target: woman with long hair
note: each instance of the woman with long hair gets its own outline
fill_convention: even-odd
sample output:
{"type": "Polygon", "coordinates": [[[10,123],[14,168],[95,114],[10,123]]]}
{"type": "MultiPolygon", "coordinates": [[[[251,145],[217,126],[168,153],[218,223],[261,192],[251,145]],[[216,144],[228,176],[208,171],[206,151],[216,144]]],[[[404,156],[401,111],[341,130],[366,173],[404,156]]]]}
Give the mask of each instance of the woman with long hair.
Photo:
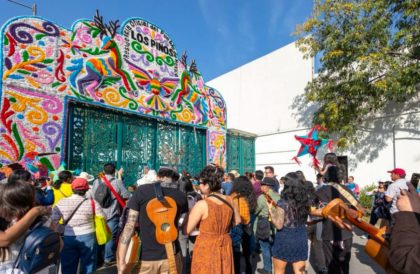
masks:
{"type": "Polygon", "coordinates": [[[65,171],[62,171],[58,174],[59,180],[57,180],[53,183],[54,201],[54,207],[61,199],[69,197],[73,194],[71,184],[74,178],[72,173],[67,170],[63,170],[65,171]]]}
{"type": "Polygon", "coordinates": [[[20,248],[23,243],[24,237],[25,234],[36,219],[41,216],[48,213],[48,209],[45,207],[34,207],[35,202],[34,193],[34,188],[26,182],[14,178],[7,183],[0,185],[0,273],[14,273],[18,274],[23,272],[12,268],[19,253],[20,248]]]}
{"type": "Polygon", "coordinates": [[[246,176],[240,176],[234,179],[231,195],[230,195],[238,207],[241,219],[241,223],[230,232],[233,242],[235,273],[240,273],[241,246],[242,248],[242,253],[245,259],[246,273],[252,273],[251,257],[252,251],[255,246],[252,228],[251,224],[252,216],[257,204],[257,199],[250,179],[246,176]]]}
{"type": "Polygon", "coordinates": [[[184,225],[184,233],[189,235],[198,225],[200,233],[197,237],[193,253],[191,273],[222,273],[220,274],[234,273],[232,249],[232,241],[228,234],[230,229],[241,222],[237,206],[233,201],[231,197],[223,195],[220,192],[224,172],[223,168],[213,165],[207,165],[201,172],[199,176],[200,190],[205,199],[197,202],[191,211],[184,225]]]}
{"type": "Polygon", "coordinates": [[[310,200],[305,187],[305,183],[294,171],[285,175],[285,187],[281,194],[281,198],[276,205],[269,203],[269,210],[272,221],[277,230],[274,243],[272,248],[272,252],[274,267],[274,273],[279,274],[284,273],[286,268],[287,263],[292,263],[293,267],[294,273],[305,273],[305,262],[308,257],[308,240],[306,230],[306,223],[310,210],[310,200]]]}

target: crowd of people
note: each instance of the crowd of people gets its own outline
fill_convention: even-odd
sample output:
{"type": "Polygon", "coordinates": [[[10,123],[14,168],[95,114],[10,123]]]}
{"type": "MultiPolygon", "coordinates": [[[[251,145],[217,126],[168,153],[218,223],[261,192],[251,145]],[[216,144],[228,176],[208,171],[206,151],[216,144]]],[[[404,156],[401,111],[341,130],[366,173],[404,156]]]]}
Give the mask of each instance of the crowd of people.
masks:
{"type": "MultiPolygon", "coordinates": [[[[49,177],[37,178],[23,167],[16,165],[6,174],[0,185],[0,273],[27,273],[20,267],[23,250],[30,234],[39,224],[56,232],[61,236],[57,238],[60,260],[49,262],[35,273],[49,273],[60,270],[62,274],[93,273],[98,267],[116,265],[119,273],[131,273],[132,267],[127,259],[133,237],[139,237],[141,243],[134,272],[144,273],[285,273],[288,263],[295,273],[307,273],[309,254],[314,254],[315,270],[319,273],[350,273],[350,264],[353,235],[350,224],[344,220],[326,217],[322,211],[332,200],[339,198],[356,211],[362,213],[366,212],[359,202],[360,191],[352,176],[346,179],[334,153],[327,153],[324,158],[323,166],[317,169],[318,173],[314,184],[306,179],[302,171],[291,172],[277,177],[272,166],[240,175],[236,170],[226,173],[222,167],[210,164],[194,177],[184,170],[181,174],[169,167],[161,167],[158,171],[148,170],[135,186],[125,187],[123,169],[117,170],[113,163],[104,164],[102,175],[96,178],[84,172],[76,175],[66,170],[60,171],[56,180],[49,177]],[[105,245],[98,245],[95,222],[95,215],[105,219],[111,236],[105,245]],[[151,204],[156,199],[163,205],[155,213],[166,212],[165,219],[174,211],[173,220],[167,220],[158,226],[150,210],[151,204]],[[171,239],[163,237],[159,233],[175,235],[171,239]],[[256,269],[260,257],[263,267],[256,269]]],[[[390,171],[391,181],[378,183],[378,188],[369,193],[373,198],[370,220],[370,224],[375,225],[381,219],[381,224],[390,227],[387,231],[390,246],[389,267],[387,271],[394,273],[414,273],[420,266],[420,197],[412,185],[405,180],[406,174],[403,169],[397,168],[390,171]]]]}

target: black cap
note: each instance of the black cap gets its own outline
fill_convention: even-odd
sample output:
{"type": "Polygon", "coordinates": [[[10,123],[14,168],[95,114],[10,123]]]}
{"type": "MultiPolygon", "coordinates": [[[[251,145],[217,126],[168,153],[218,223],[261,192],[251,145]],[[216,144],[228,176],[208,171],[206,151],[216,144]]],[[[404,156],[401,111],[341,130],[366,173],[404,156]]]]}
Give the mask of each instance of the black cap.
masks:
{"type": "Polygon", "coordinates": [[[271,187],[275,186],[276,180],[274,178],[268,177],[264,177],[261,183],[261,185],[266,185],[271,187]]]}

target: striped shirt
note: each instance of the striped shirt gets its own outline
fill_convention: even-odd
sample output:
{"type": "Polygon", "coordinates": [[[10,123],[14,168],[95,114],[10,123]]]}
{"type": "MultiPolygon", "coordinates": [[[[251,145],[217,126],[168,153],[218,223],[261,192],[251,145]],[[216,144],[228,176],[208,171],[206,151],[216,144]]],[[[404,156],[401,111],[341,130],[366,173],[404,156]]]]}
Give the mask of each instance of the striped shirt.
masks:
{"type": "MultiPolygon", "coordinates": [[[[91,202],[91,199],[86,199],[77,210],[71,219],[64,228],[64,236],[70,236],[83,235],[95,232],[94,225],[93,210],[91,202]]],[[[70,216],[75,208],[80,204],[85,197],[78,195],[74,194],[71,196],[60,200],[53,209],[51,219],[54,224],[58,224],[60,219],[67,220],[70,216]]],[[[95,214],[99,216],[105,216],[101,208],[97,202],[95,202],[95,214]]]]}

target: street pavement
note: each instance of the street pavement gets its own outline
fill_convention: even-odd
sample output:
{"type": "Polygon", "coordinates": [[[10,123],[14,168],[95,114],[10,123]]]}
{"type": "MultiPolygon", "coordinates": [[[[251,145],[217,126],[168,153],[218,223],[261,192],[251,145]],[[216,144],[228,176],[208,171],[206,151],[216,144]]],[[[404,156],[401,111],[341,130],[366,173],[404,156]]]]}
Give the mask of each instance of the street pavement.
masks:
{"type": "MultiPolygon", "coordinates": [[[[353,242],[351,259],[350,264],[350,273],[361,274],[386,274],[364,251],[364,246],[367,240],[360,237],[362,235],[361,231],[356,229],[353,233],[353,242]]],[[[116,267],[110,267],[97,270],[95,273],[100,274],[112,274],[117,273],[116,267]]],[[[310,263],[307,270],[309,274],[317,274],[310,263]]],[[[262,262],[260,257],[257,268],[262,268],[262,262]]],[[[289,266],[286,273],[294,273],[289,266]]]]}

